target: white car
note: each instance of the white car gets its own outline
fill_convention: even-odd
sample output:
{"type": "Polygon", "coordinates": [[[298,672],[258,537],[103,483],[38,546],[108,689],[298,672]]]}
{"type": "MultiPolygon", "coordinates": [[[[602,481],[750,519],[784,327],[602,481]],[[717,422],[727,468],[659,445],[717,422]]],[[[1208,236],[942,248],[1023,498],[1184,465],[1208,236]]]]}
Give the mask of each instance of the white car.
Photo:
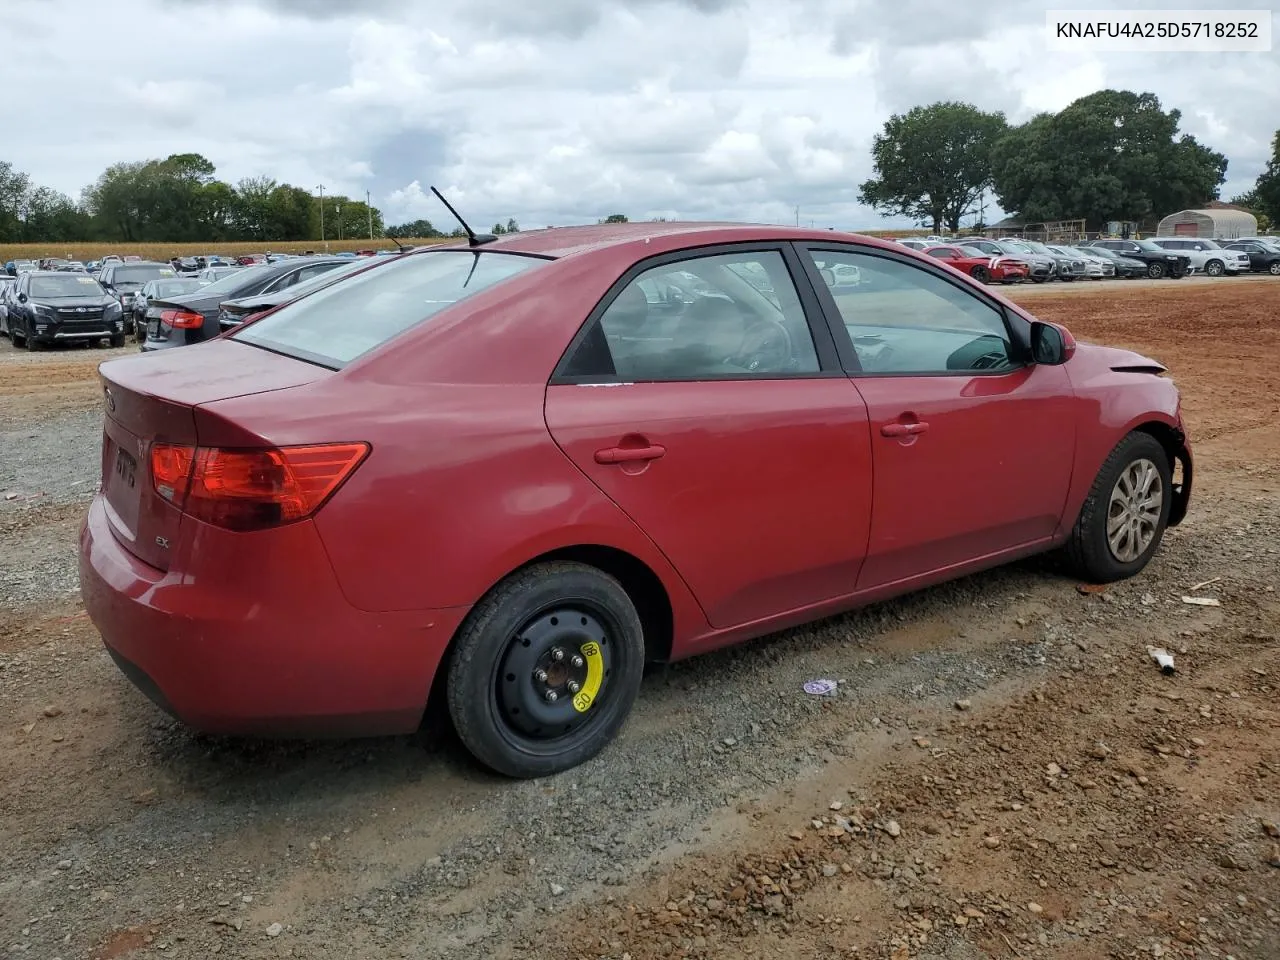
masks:
{"type": "Polygon", "coordinates": [[[1106,258],[1077,247],[1058,245],[1048,245],[1049,249],[1062,256],[1082,260],[1085,266],[1085,276],[1090,279],[1101,279],[1115,276],[1115,264],[1106,258]]]}
{"type": "Polygon", "coordinates": [[[896,241],[900,244],[909,248],[921,251],[942,241],[914,237],[912,238],[903,238],[896,241]]]}
{"type": "Polygon", "coordinates": [[[1174,252],[1189,257],[1191,269],[1197,273],[1204,273],[1210,276],[1221,276],[1225,273],[1247,273],[1250,269],[1250,260],[1246,253],[1224,249],[1217,241],[1206,238],[1179,237],[1175,238],[1158,238],[1152,238],[1155,244],[1174,252]]]}

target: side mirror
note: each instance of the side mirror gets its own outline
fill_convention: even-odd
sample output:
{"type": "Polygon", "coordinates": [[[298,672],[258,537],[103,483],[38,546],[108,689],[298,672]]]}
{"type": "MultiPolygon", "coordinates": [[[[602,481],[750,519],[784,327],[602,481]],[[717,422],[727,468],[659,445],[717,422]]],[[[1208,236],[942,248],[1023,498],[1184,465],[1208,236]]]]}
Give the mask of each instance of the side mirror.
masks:
{"type": "Polygon", "coordinates": [[[25,293],[18,293],[17,298],[18,302],[22,303],[26,303],[29,299],[25,293]]]}
{"type": "Polygon", "coordinates": [[[1039,365],[1062,365],[1074,354],[1075,342],[1064,329],[1056,325],[1034,320],[1031,327],[1031,346],[1033,362],[1039,365]]]}
{"type": "Polygon", "coordinates": [[[820,274],[825,285],[829,288],[833,288],[836,284],[836,278],[834,272],[829,268],[820,268],[820,274]]]}

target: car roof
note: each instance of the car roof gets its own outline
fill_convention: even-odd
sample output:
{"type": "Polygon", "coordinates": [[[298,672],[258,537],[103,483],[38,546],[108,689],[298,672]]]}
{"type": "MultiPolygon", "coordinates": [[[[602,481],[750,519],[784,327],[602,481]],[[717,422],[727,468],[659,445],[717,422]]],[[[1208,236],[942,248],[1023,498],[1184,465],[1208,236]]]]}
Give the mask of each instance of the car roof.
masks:
{"type": "Polygon", "coordinates": [[[65,276],[70,273],[79,273],[79,271],[51,270],[39,270],[35,271],[27,271],[25,275],[32,277],[60,277],[65,276]]]}
{"type": "Polygon", "coordinates": [[[662,248],[756,241],[780,241],[793,240],[818,242],[836,239],[846,241],[853,239],[893,250],[891,243],[874,238],[837,231],[751,223],[655,221],[620,224],[603,224],[549,228],[502,235],[494,241],[472,249],[464,240],[417,248],[408,255],[417,255],[435,250],[488,250],[562,258],[614,246],[645,243],[652,240],[663,239],[662,248]]]}

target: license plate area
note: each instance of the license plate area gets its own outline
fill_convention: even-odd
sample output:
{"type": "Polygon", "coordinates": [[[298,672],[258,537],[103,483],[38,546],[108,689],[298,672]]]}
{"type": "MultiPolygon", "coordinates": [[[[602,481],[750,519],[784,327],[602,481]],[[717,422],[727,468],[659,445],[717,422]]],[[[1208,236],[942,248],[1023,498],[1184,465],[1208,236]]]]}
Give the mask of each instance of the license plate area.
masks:
{"type": "Polygon", "coordinates": [[[160,325],[160,321],[157,319],[153,319],[148,322],[147,329],[148,336],[154,338],[158,338],[160,325]]]}
{"type": "Polygon", "coordinates": [[[113,511],[123,525],[127,534],[131,537],[136,533],[139,512],[140,492],[139,485],[143,478],[139,475],[138,460],[132,453],[113,442],[114,452],[108,454],[107,460],[109,470],[106,486],[107,499],[113,511]]]}

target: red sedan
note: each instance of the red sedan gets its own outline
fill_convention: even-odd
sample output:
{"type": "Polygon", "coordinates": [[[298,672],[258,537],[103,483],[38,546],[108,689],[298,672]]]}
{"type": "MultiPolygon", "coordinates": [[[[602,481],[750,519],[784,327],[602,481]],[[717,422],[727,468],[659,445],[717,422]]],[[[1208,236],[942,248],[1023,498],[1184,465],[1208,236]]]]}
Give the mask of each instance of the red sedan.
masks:
{"type": "Polygon", "coordinates": [[[87,609],[120,668],[157,703],[194,727],[211,732],[286,735],[398,733],[415,729],[433,689],[445,697],[461,739],[485,765],[515,777],[546,775],[589,759],[617,733],[638,694],[644,661],[679,659],[1056,547],[1082,577],[1101,582],[1138,574],[1188,507],[1192,465],[1175,388],[1158,363],[1122,349],[1086,345],[927,256],[875,239],[782,227],[648,223],[553,229],[412,252],[338,281],[195,348],[105,362],[103,479],[80,535],[80,578],[87,609]]]}
{"type": "Polygon", "coordinates": [[[977,248],[961,245],[937,245],[925,248],[923,252],[937,259],[943,260],[962,272],[985,284],[995,282],[1008,283],[1021,282],[1029,277],[1029,267],[1025,262],[1009,256],[992,256],[977,248]]]}

